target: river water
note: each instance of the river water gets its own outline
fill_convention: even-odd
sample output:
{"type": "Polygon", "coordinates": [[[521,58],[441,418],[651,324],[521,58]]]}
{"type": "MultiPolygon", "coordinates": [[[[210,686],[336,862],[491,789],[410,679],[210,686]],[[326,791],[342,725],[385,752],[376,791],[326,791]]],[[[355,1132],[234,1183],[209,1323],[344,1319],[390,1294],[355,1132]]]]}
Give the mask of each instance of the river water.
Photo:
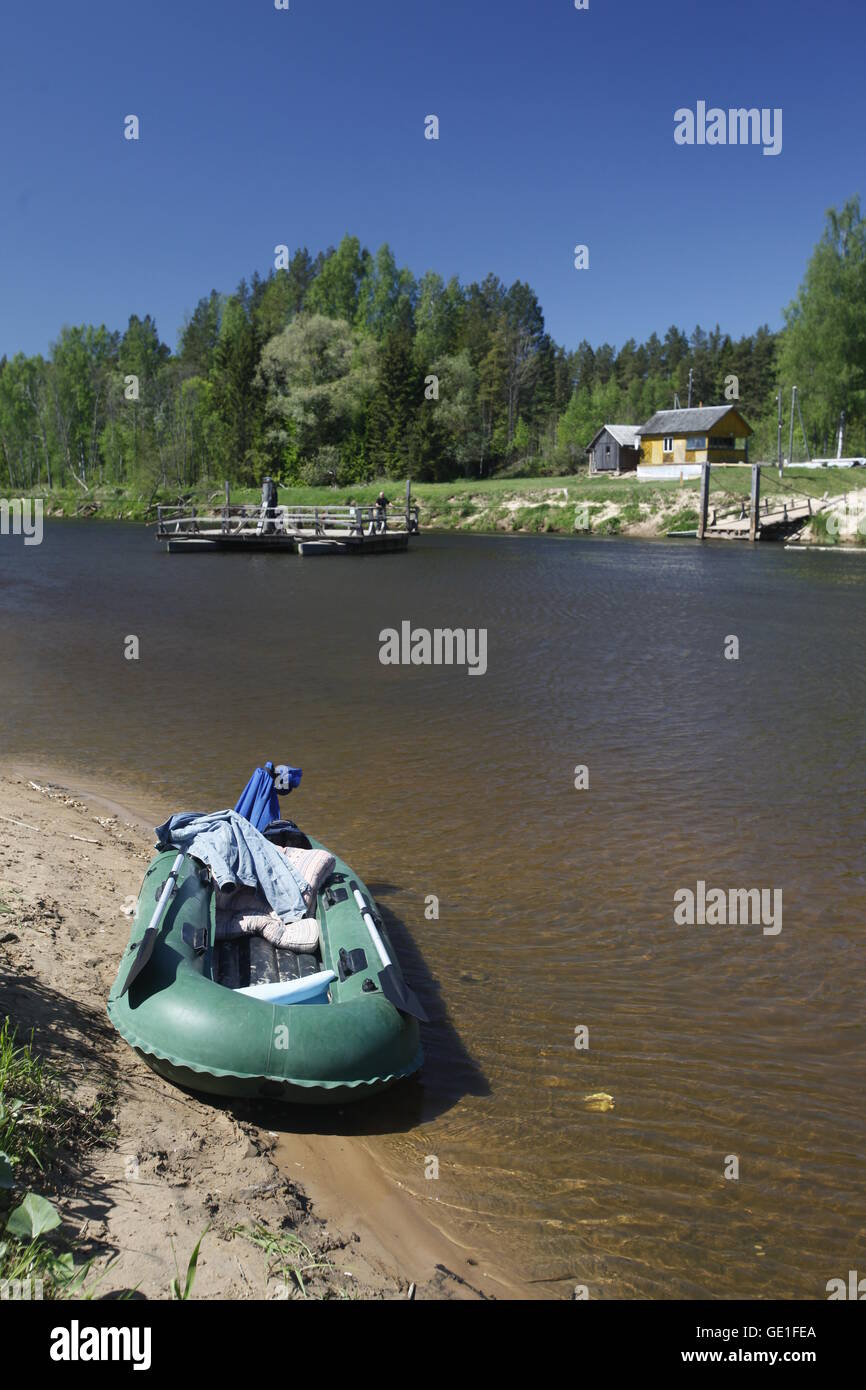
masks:
{"type": "Polygon", "coordinates": [[[107,786],[153,816],[232,804],[255,764],[269,757],[303,766],[305,779],[284,810],[353,863],[377,895],[408,976],[431,1012],[422,1077],[336,1119],[299,1113],[299,1126],[338,1125],[370,1137],[383,1166],[431,1203],[463,1238],[510,1250],[524,1274],[558,1297],[582,1283],[593,1297],[824,1297],[826,1281],[862,1267],[864,1255],[864,859],[863,836],[866,557],[734,545],[538,537],[422,536],[405,556],[304,560],[278,555],[165,556],[145,529],[123,524],[49,522],[41,547],[0,538],[0,693],[6,758],[107,786]],[[487,669],[381,664],[379,632],[407,620],[416,628],[487,629],[487,669]],[[781,892],[781,926],[677,924],[674,894],[702,883],[727,890],[761,888],[781,892]],[[124,659],[125,638],[139,638],[139,660],[124,659]]]}

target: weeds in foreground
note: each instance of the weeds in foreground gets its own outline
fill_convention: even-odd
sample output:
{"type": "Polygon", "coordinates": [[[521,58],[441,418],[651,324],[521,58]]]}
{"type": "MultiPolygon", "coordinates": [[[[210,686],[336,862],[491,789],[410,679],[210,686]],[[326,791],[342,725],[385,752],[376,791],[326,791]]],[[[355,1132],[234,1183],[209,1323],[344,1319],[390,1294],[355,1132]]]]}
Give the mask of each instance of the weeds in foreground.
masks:
{"type": "Polygon", "coordinates": [[[50,1238],[62,1222],[54,1203],[27,1187],[26,1177],[44,1172],[45,1163],[55,1153],[94,1134],[101,1103],[88,1112],[65,1098],[58,1073],[33,1052],[33,1036],[21,1043],[8,1016],[0,1024],[0,1292],[4,1298],[87,1298],[93,1295],[83,1288],[93,1260],[76,1269],[71,1250],[57,1252],[50,1238]]]}
{"type": "Polygon", "coordinates": [[[58,1079],[32,1051],[32,1035],[26,1043],[18,1044],[15,1029],[7,1016],[0,1026],[0,1150],[14,1166],[29,1161],[41,1169],[43,1158],[59,1127],[61,1110],[58,1079]]]}
{"type": "Polygon", "coordinates": [[[682,508],[671,516],[666,518],[665,529],[669,531],[682,530],[697,530],[699,520],[698,511],[690,508],[682,508]]]}
{"type": "Polygon", "coordinates": [[[197,1270],[199,1254],[202,1241],[211,1228],[209,1224],[202,1233],[197,1242],[190,1257],[187,1268],[185,1281],[182,1288],[180,1282],[180,1271],[177,1264],[177,1259],[173,1241],[171,1242],[173,1255],[175,1260],[176,1276],[171,1282],[171,1296],[174,1301],[186,1301],[190,1299],[197,1270]]]}
{"type": "Polygon", "coordinates": [[[287,1287],[292,1281],[303,1299],[310,1298],[304,1277],[320,1271],[333,1271],[331,1262],[318,1260],[308,1245],[290,1231],[276,1234],[260,1223],[252,1227],[239,1226],[234,1228],[232,1234],[241,1236],[265,1252],[269,1260],[269,1272],[283,1279],[287,1287]]]}

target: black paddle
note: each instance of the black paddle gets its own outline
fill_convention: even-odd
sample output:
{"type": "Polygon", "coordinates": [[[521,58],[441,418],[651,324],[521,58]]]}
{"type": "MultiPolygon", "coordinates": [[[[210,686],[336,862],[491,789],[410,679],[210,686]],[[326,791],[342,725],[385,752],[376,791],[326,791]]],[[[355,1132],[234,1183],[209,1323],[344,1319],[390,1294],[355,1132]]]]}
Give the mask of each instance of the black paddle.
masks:
{"type": "Polygon", "coordinates": [[[151,920],[144,934],[120,992],[121,996],[127,992],[134,981],[145,968],[151,957],[159,931],[162,915],[177,886],[178,875],[186,853],[179,853],[163,886],[151,920]]]}
{"type": "Polygon", "coordinates": [[[379,972],[379,980],[383,995],[401,1012],[414,1017],[422,1022],[428,1023],[430,1020],[423,1006],[415,994],[398,975],[393,964],[390,964],[379,972]]]}
{"type": "Polygon", "coordinates": [[[401,1012],[414,1017],[423,1022],[429,1022],[429,1018],[423,1006],[409,986],[402,980],[391,960],[376,926],[372,906],[368,904],[354,879],[349,883],[383,967],[379,970],[379,980],[383,995],[401,1012]]]}

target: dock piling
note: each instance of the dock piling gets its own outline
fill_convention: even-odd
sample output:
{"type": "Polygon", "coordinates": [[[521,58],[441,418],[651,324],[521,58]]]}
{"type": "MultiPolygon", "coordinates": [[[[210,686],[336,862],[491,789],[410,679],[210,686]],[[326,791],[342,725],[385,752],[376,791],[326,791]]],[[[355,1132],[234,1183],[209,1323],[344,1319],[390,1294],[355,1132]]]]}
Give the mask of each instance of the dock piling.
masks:
{"type": "Polygon", "coordinates": [[[760,500],[760,468],[759,464],[752,464],[750,503],[749,530],[749,540],[752,544],[757,540],[760,500]]]}
{"type": "Polygon", "coordinates": [[[699,500],[699,515],[697,537],[702,540],[705,534],[707,522],[709,494],[710,464],[706,462],[701,464],[701,476],[699,500]]]}

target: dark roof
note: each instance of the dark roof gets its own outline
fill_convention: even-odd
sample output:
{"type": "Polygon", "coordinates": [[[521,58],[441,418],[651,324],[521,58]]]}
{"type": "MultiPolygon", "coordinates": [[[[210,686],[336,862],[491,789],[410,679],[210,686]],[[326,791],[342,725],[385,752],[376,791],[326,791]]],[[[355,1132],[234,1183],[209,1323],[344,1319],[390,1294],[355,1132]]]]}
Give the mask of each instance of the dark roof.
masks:
{"type": "Polygon", "coordinates": [[[594,436],[586,447],[588,449],[592,448],[601,434],[607,431],[621,447],[636,448],[636,436],[640,431],[640,426],[636,425],[614,424],[605,424],[594,436]]]}
{"type": "Polygon", "coordinates": [[[739,413],[733,405],[657,411],[638,431],[643,435],[661,435],[700,432],[709,430],[731,412],[739,413]]]}

